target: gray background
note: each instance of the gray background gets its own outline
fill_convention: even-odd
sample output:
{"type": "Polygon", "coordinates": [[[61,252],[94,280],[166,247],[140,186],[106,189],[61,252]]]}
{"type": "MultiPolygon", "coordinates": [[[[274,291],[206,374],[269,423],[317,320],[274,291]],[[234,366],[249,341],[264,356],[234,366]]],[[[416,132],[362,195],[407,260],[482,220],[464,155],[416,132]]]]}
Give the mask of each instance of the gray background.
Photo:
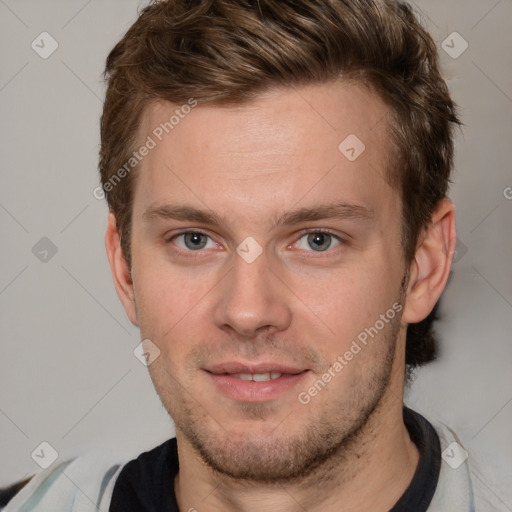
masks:
{"type": "MultiPolygon", "coordinates": [[[[132,0],[0,0],[0,40],[3,51],[0,72],[1,157],[0,226],[3,240],[0,271],[1,359],[0,384],[0,486],[39,469],[30,454],[43,440],[51,444],[63,458],[94,449],[107,449],[126,458],[156,445],[173,434],[173,426],[158,399],[145,368],[132,354],[140,338],[125,316],[113,288],[103,243],[107,207],[92,195],[98,184],[97,161],[100,116],[104,91],[100,78],[108,51],[135,19],[139,2],[132,0]],[[43,60],[30,45],[45,30],[60,45],[51,56],[43,60]],[[48,243],[39,239],[47,237],[58,250],[54,256],[48,243]]],[[[446,77],[466,126],[457,137],[456,167],[451,192],[458,214],[459,247],[453,275],[445,293],[439,330],[442,340],[441,360],[421,370],[407,397],[407,403],[430,418],[448,423],[458,434],[472,458],[480,462],[504,510],[512,510],[512,380],[512,198],[511,146],[512,137],[511,0],[415,1],[439,46],[446,77]],[[455,59],[441,49],[444,39],[458,54],[464,42],[449,35],[456,30],[470,46],[455,59]]]]}

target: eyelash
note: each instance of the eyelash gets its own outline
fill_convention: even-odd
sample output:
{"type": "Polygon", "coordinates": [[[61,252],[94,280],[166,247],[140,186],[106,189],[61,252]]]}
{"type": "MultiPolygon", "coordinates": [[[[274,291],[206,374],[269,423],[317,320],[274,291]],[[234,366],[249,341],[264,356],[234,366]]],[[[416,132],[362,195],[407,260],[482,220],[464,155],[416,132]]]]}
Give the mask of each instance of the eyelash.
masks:
{"type": "Polygon", "coordinates": [[[339,242],[340,245],[333,248],[330,248],[326,251],[305,251],[307,252],[316,253],[318,256],[315,257],[323,257],[320,255],[325,254],[332,253],[344,246],[348,246],[349,245],[347,240],[341,237],[328,229],[318,228],[317,229],[311,228],[311,229],[303,231],[300,235],[295,243],[302,239],[303,237],[313,233],[316,234],[326,234],[330,236],[335,240],[339,242]]]}
{"type": "MultiPolygon", "coordinates": [[[[340,243],[340,245],[335,247],[335,248],[324,251],[307,251],[305,252],[317,253],[320,258],[322,254],[331,253],[337,249],[339,249],[343,246],[347,246],[349,245],[348,241],[328,229],[318,228],[311,228],[311,229],[303,231],[294,243],[287,246],[288,247],[295,244],[305,236],[309,234],[327,234],[340,243]]],[[[190,234],[199,234],[207,237],[213,240],[213,238],[207,233],[198,229],[199,230],[191,230],[173,234],[173,235],[165,239],[166,244],[170,243],[179,236],[190,234]]],[[[188,250],[184,250],[178,247],[174,250],[182,254],[187,254],[187,257],[202,257],[204,251],[208,251],[210,249],[201,249],[196,251],[188,250]]]]}

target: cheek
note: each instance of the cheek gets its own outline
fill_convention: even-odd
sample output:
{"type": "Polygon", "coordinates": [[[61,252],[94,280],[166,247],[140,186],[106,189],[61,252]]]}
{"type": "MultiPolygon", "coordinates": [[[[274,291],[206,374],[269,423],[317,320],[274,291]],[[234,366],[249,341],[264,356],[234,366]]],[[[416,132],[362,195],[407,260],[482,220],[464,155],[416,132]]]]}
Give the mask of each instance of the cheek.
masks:
{"type": "Polygon", "coordinates": [[[170,266],[164,267],[157,264],[147,264],[141,263],[135,268],[139,269],[134,276],[134,290],[142,336],[152,339],[161,340],[176,330],[180,324],[194,308],[201,296],[196,282],[190,280],[178,271],[171,272],[170,266]]]}
{"type": "MultiPolygon", "coordinates": [[[[315,315],[319,322],[315,322],[315,326],[319,325],[334,349],[340,350],[363,330],[373,325],[399,298],[400,281],[397,269],[389,268],[389,263],[383,258],[375,258],[374,261],[340,268],[329,271],[325,270],[300,274],[289,275],[290,287],[307,309],[315,315]]],[[[308,331],[307,322],[304,328],[308,331]]]]}

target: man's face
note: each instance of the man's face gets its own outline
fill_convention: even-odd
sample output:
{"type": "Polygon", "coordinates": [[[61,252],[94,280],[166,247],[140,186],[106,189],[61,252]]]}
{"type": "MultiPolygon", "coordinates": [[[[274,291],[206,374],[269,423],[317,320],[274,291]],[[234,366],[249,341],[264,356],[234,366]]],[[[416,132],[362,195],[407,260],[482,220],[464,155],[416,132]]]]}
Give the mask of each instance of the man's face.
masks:
{"type": "Polygon", "coordinates": [[[365,88],[338,82],[295,89],[278,89],[240,107],[196,106],[160,142],[152,132],[180,106],[161,102],[147,110],[141,128],[141,143],[150,135],[156,143],[137,169],[132,225],[132,272],[137,320],[143,337],[152,340],[161,354],[148,368],[159,396],[176,424],[178,440],[194,448],[214,468],[232,476],[266,480],[303,475],[360,431],[389,388],[403,373],[404,330],[395,304],[401,300],[401,284],[405,271],[401,242],[400,197],[385,181],[388,152],[386,106],[365,88]],[[331,368],[329,380],[309,389],[331,368]],[[387,312],[395,305],[396,316],[387,312]]]}

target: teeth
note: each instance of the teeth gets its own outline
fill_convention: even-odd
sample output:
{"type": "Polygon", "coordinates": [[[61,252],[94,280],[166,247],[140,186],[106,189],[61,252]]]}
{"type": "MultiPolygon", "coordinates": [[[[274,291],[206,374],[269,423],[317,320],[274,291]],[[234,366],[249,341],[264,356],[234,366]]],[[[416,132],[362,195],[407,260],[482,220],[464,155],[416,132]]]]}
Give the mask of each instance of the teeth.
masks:
{"type": "Polygon", "coordinates": [[[266,373],[262,374],[253,374],[252,379],[253,377],[253,381],[259,382],[264,381],[266,381],[270,380],[270,373],[266,373]]]}
{"type": "Polygon", "coordinates": [[[279,378],[282,374],[278,372],[270,372],[272,373],[252,374],[241,373],[239,374],[232,374],[232,376],[241,380],[248,381],[250,380],[258,382],[262,382],[279,378]]]}

